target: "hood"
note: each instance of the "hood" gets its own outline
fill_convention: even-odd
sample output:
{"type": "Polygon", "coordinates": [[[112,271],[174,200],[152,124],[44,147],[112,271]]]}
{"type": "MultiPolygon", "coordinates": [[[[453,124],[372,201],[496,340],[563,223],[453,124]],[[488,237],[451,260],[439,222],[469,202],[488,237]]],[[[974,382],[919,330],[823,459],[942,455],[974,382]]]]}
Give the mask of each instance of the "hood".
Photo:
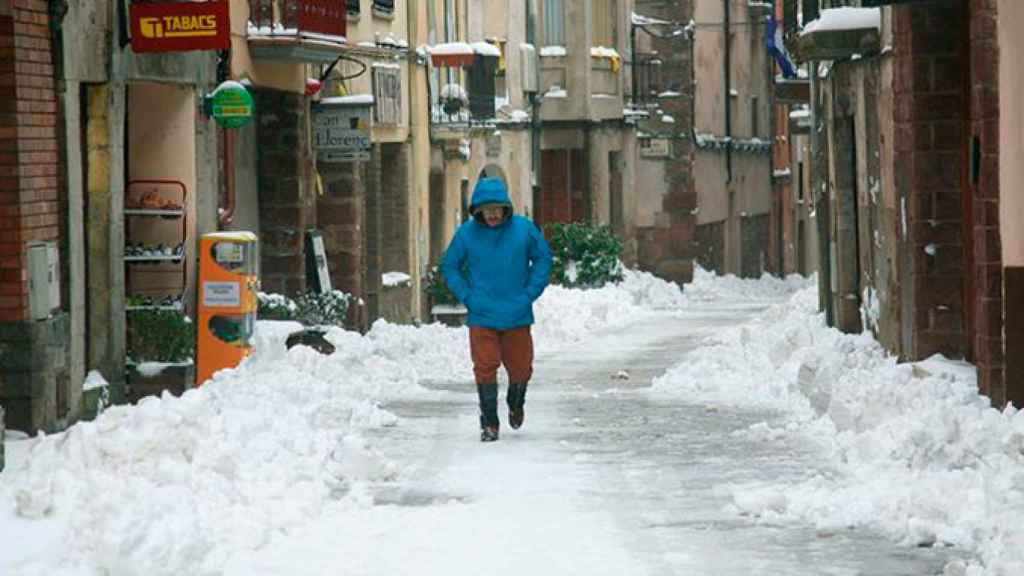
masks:
{"type": "Polygon", "coordinates": [[[471,202],[469,208],[471,214],[475,214],[476,208],[485,204],[500,204],[507,207],[506,213],[511,215],[512,204],[508,195],[507,187],[502,179],[486,177],[479,180],[474,189],[471,202]]]}

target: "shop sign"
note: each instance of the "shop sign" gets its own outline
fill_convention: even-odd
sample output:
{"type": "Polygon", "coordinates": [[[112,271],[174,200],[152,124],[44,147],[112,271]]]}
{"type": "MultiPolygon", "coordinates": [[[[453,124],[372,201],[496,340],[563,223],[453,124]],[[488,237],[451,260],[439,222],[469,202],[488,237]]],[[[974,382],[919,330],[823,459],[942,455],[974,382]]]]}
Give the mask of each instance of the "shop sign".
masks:
{"type": "Polygon", "coordinates": [[[671,147],[669,139],[665,138],[643,138],[640,142],[640,154],[642,157],[655,158],[666,158],[670,156],[671,147]]]}
{"type": "Polygon", "coordinates": [[[350,105],[322,104],[313,110],[313,143],[319,160],[325,162],[344,162],[358,160],[369,160],[369,151],[372,147],[370,127],[370,105],[350,105]]]}
{"type": "Polygon", "coordinates": [[[219,125],[226,128],[237,128],[246,124],[252,119],[254,108],[254,102],[250,93],[241,83],[234,81],[225,81],[219,85],[209,97],[210,114],[219,125]]]}
{"type": "Polygon", "coordinates": [[[131,44],[133,52],[176,52],[200,50],[227,50],[230,46],[229,2],[223,1],[210,1],[208,2],[132,3],[130,7],[131,44]]]}

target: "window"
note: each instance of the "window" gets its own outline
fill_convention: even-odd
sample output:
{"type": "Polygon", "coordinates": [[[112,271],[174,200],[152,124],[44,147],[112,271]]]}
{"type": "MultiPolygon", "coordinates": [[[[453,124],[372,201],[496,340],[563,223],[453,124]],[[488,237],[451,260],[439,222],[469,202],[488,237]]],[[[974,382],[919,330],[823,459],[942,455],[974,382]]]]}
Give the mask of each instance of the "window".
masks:
{"type": "Polygon", "coordinates": [[[470,114],[475,119],[484,119],[495,118],[495,73],[497,66],[497,58],[486,56],[477,55],[473,64],[467,71],[468,75],[469,100],[470,114]]]}
{"type": "Polygon", "coordinates": [[[392,64],[374,65],[372,78],[374,99],[374,121],[379,124],[386,125],[398,125],[401,121],[401,72],[399,66],[392,64]]]}
{"type": "Polygon", "coordinates": [[[546,46],[565,46],[565,21],[564,0],[544,0],[544,10],[543,14],[544,28],[544,41],[546,46]]]}
{"type": "Polygon", "coordinates": [[[348,15],[356,16],[360,14],[360,0],[346,0],[346,11],[348,15]]]}
{"type": "Polygon", "coordinates": [[[617,19],[618,12],[616,0],[605,0],[605,1],[592,3],[593,9],[593,30],[592,45],[613,48],[617,45],[617,19]]]}
{"type": "Polygon", "coordinates": [[[759,101],[758,96],[752,95],[750,100],[751,126],[751,136],[755,138],[759,137],[759,101]]]}
{"type": "Polygon", "coordinates": [[[389,15],[394,12],[394,0],[373,0],[373,9],[375,12],[389,15]]]}

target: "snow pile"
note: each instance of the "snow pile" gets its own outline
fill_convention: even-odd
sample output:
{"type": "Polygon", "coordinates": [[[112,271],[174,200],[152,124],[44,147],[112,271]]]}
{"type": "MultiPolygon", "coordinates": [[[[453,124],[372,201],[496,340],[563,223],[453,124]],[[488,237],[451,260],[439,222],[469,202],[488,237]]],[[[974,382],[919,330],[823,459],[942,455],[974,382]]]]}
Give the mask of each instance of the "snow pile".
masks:
{"type": "Polygon", "coordinates": [[[685,295],[687,300],[693,302],[724,300],[741,300],[768,301],[783,298],[816,282],[814,278],[809,279],[798,275],[791,275],[782,280],[764,273],[760,279],[743,279],[733,275],[719,276],[712,272],[695,265],[692,282],[685,286],[685,295]]]}
{"type": "Polygon", "coordinates": [[[705,346],[688,355],[682,363],[654,383],[654,393],[701,402],[779,411],[783,423],[755,425],[749,432],[768,439],[789,434],[807,435],[819,442],[825,459],[823,469],[796,486],[765,485],[733,487],[736,510],[770,520],[781,518],[809,520],[823,530],[838,530],[853,526],[871,526],[909,545],[953,545],[967,549],[985,564],[961,566],[966,574],[1012,575],[1024,573],[1024,525],[1019,520],[1024,513],[1024,414],[1011,408],[1001,412],[990,408],[988,399],[978,394],[972,366],[936,358],[918,364],[899,364],[869,334],[847,335],[826,327],[817,311],[816,289],[809,288],[795,294],[787,304],[775,306],[743,326],[721,332],[705,346]]]}
{"type": "MultiPolygon", "coordinates": [[[[31,540],[13,553],[0,555],[0,574],[131,574],[163,575],[220,573],[228,561],[265,546],[278,533],[289,532],[324,515],[337,514],[346,506],[368,506],[367,484],[393,478],[402,468],[376,453],[362,438],[368,429],[396,424],[397,418],[378,405],[389,398],[445,394],[418,385],[429,380],[472,380],[467,330],[434,324],[415,327],[377,322],[366,335],[332,328],[325,336],[337,349],[328,357],[304,346],[286,349],[285,339],[303,326],[295,322],[262,321],[257,324],[254,353],[237,368],[219,371],[210,382],[179,397],[146,398],[137,405],[108,407],[95,421],[76,424],[66,432],[19,441],[17,463],[12,460],[0,479],[0,538],[8,542],[31,540]]],[[[585,291],[550,287],[537,303],[535,332],[538,345],[556,349],[616,323],[629,321],[658,307],[682,305],[680,288],[643,273],[628,272],[620,285],[585,291]]]]}

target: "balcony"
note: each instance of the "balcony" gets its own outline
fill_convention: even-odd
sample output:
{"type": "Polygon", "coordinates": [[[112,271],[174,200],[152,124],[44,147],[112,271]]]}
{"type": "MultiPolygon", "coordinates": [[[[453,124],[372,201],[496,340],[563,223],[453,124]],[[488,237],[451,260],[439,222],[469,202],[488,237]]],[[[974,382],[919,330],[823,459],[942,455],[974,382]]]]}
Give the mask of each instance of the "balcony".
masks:
{"type": "Polygon", "coordinates": [[[251,55],[255,58],[310,63],[332,62],[343,50],[346,42],[347,0],[249,0],[250,18],[248,29],[248,42],[251,55]]]}
{"type": "Polygon", "coordinates": [[[460,43],[451,43],[430,48],[432,67],[429,74],[431,135],[436,139],[452,139],[462,137],[472,127],[493,125],[495,120],[495,78],[497,70],[499,53],[493,47],[460,43]]]}

